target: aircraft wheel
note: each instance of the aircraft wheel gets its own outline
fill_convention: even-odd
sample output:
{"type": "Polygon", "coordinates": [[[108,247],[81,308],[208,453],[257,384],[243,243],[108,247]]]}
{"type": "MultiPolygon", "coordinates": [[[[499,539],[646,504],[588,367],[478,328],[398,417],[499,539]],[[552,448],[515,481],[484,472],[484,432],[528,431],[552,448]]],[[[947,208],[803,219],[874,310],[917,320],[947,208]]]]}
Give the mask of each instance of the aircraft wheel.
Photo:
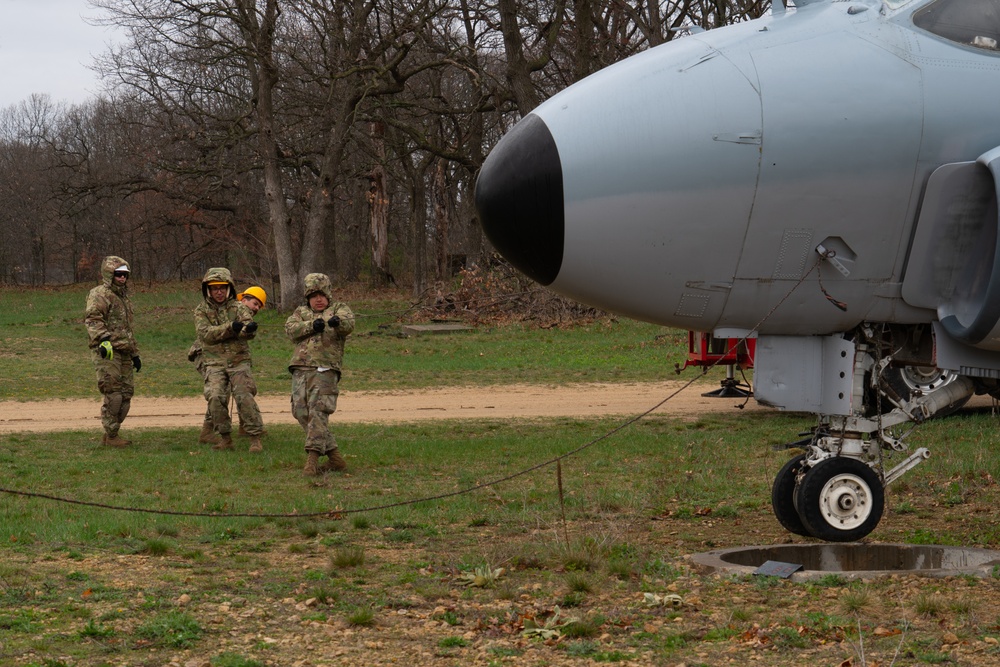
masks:
{"type": "Polygon", "coordinates": [[[806,458],[806,454],[800,454],[787,461],[777,475],[772,486],[772,507],[776,518],[781,525],[790,532],[804,536],[811,536],[810,532],[804,525],[795,507],[796,478],[801,469],[802,461],[806,458]]]}
{"type": "MultiPolygon", "coordinates": [[[[907,401],[918,395],[926,395],[955,381],[960,375],[951,371],[928,367],[906,366],[901,368],[889,367],[885,369],[883,377],[902,399],[907,401]]],[[[959,400],[943,408],[931,416],[940,417],[951,415],[965,405],[972,396],[959,400]]],[[[882,404],[882,412],[888,412],[894,407],[887,400],[883,399],[882,404]]],[[[871,396],[868,401],[873,412],[875,407],[875,397],[871,396]]]]}
{"type": "Polygon", "coordinates": [[[845,542],[858,540],[873,531],[880,521],[884,508],[884,488],[876,472],[859,460],[845,457],[834,457],[820,462],[809,469],[803,478],[796,493],[796,505],[803,524],[813,537],[832,542],[845,542]]]}

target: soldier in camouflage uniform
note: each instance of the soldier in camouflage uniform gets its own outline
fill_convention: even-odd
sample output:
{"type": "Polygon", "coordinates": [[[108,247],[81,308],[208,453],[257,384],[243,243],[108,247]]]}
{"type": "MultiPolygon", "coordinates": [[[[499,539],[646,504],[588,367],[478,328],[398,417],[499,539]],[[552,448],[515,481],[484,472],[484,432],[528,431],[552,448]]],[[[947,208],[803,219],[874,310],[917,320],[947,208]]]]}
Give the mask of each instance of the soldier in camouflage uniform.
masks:
{"type": "MultiPolygon", "coordinates": [[[[260,286],[251,286],[244,292],[237,295],[237,299],[245,304],[254,316],[265,306],[267,297],[265,291],[260,286]]],[[[210,408],[207,407],[201,431],[199,435],[199,443],[206,444],[217,444],[222,441],[216,433],[210,408]]],[[[196,339],[189,349],[187,356],[188,360],[194,364],[197,371],[204,381],[206,368],[200,342],[196,339]]],[[[242,436],[249,436],[242,421],[237,432],[242,436]]],[[[262,437],[267,434],[266,429],[260,433],[262,437]]],[[[228,403],[228,396],[225,401],[228,403]]]]}
{"type": "Polygon", "coordinates": [[[212,449],[225,450],[234,449],[231,432],[232,424],[228,408],[229,394],[234,397],[241,422],[250,438],[250,452],[262,451],[261,436],[263,431],[262,418],[254,397],[257,390],[252,376],[251,359],[248,341],[254,337],[257,327],[250,309],[236,298],[236,290],[229,270],[225,268],[210,268],[202,280],[203,301],[194,310],[194,319],[198,344],[201,348],[204,362],[204,393],[219,440],[212,449]]]}
{"type": "Polygon", "coordinates": [[[331,281],[325,274],[311,273],[305,277],[304,295],[307,305],[298,307],[286,321],[284,330],[295,345],[289,366],[292,376],[291,402],[293,415],[306,432],[305,448],[308,458],[302,473],[307,476],[314,476],[321,472],[346,469],[346,462],[339,452],[336,440],[329,430],[329,415],[335,413],[345,340],[354,328],[354,315],[346,304],[334,301],[331,281]],[[321,466],[318,459],[322,456],[329,456],[328,461],[321,466]]]}
{"type": "Polygon", "coordinates": [[[102,283],[89,292],[86,305],[85,322],[97,377],[98,388],[103,396],[101,414],[104,431],[102,444],[119,448],[128,446],[132,442],[119,436],[119,429],[129,411],[131,399],[134,393],[134,374],[141,369],[140,355],[133,333],[133,310],[127,287],[130,270],[128,263],[120,257],[108,256],[101,263],[102,283]]]}

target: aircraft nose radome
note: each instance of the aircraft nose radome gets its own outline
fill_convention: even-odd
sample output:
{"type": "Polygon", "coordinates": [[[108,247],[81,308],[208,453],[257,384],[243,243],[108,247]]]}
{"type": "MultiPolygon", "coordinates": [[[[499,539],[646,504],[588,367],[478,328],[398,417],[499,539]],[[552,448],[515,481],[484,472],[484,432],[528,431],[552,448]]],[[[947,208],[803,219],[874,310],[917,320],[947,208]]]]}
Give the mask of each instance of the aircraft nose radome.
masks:
{"type": "Polygon", "coordinates": [[[564,223],[563,176],[557,147],[547,126],[537,115],[529,114],[514,126],[498,143],[483,164],[476,186],[475,200],[485,234],[498,251],[517,269],[542,285],[552,284],[559,272],[563,257],[564,223]]]}

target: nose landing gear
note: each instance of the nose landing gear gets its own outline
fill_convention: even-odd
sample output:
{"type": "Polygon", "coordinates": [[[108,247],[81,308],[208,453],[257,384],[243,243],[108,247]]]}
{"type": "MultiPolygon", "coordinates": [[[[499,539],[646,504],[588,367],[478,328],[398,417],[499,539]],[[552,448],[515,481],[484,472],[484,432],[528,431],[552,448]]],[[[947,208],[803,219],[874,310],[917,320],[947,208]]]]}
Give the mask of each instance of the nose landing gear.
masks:
{"type": "Polygon", "coordinates": [[[885,487],[927,458],[930,453],[924,448],[918,449],[889,471],[883,468],[883,458],[906,451],[907,446],[900,437],[893,436],[888,429],[910,422],[922,422],[949,406],[962,404],[976,391],[972,379],[959,375],[931,393],[903,399],[893,390],[887,391],[878,378],[879,372],[887,367],[886,362],[876,363],[871,347],[865,343],[855,343],[854,378],[849,415],[821,415],[811,439],[794,444],[807,452],[795,456],[782,467],[772,484],[772,506],[778,522],[792,533],[833,542],[857,541],[877,528],[885,509],[885,487]],[[890,412],[868,416],[865,404],[865,392],[873,390],[880,392],[882,402],[895,406],[890,412]]]}

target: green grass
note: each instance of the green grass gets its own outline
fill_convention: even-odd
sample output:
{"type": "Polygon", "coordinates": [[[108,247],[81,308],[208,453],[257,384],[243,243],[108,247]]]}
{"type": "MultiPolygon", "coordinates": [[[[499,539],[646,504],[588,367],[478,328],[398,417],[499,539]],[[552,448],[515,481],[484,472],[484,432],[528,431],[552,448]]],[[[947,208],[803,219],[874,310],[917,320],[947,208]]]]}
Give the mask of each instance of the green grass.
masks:
{"type": "MultiPolygon", "coordinates": [[[[608,319],[575,327],[542,329],[518,325],[482,326],[472,331],[448,335],[400,336],[402,324],[418,321],[403,293],[356,299],[349,303],[357,316],[356,330],[348,340],[344,362],[344,387],[356,390],[464,385],[660,380],[674,376],[674,365],[687,356],[686,332],[623,319],[608,319]]],[[[0,289],[0,378],[0,399],[30,400],[95,396],[96,386],[82,314],[91,284],[45,289],[0,289]]],[[[144,368],[136,377],[136,394],[154,396],[199,396],[203,390],[200,379],[185,355],[194,337],[193,311],[200,298],[197,282],[149,286],[139,285],[133,294],[135,329],[144,368]]],[[[251,345],[256,383],[261,393],[287,393],[291,384],[287,364],[293,347],[282,331],[286,315],[267,308],[256,317],[261,326],[251,345]]],[[[720,368],[710,378],[723,377],[720,368]]],[[[699,372],[688,369],[686,378],[699,372]]]]}
{"type": "MultiPolygon", "coordinates": [[[[0,435],[0,464],[8,471],[3,485],[108,506],[198,514],[237,514],[318,515],[320,522],[333,509],[346,519],[364,517],[358,525],[394,525],[383,537],[388,542],[424,542],[430,527],[443,524],[469,525],[471,517],[485,517],[489,526],[516,520],[525,513],[541,516],[560,513],[554,465],[501,485],[439,502],[410,502],[502,478],[560,455],[614,428],[618,421],[559,419],[512,423],[500,421],[424,422],[394,426],[357,424],[337,425],[340,448],[352,458],[351,493],[331,497],[328,486],[303,482],[300,427],[288,425],[271,426],[264,455],[251,456],[244,452],[217,452],[196,443],[196,433],[189,429],[144,429],[132,449],[121,451],[100,446],[98,436],[90,432],[0,435]],[[482,505],[489,496],[503,500],[497,507],[482,505]]],[[[719,503],[724,496],[764,497],[770,468],[777,466],[781,455],[753,442],[735,446],[743,452],[735,481],[719,467],[716,428],[738,433],[754,422],[758,432],[793,432],[805,426],[801,417],[744,415],[750,419],[712,418],[713,430],[690,432],[684,425],[665,418],[651,418],[630,427],[625,435],[562,462],[567,518],[599,517],[608,511],[600,502],[621,478],[633,480],[613,512],[634,512],[668,503],[719,503]],[[673,468],[679,461],[704,473],[677,479],[673,468]]],[[[278,518],[223,519],[194,516],[150,515],[62,504],[22,497],[0,496],[0,539],[9,544],[60,542],[97,544],[125,552],[161,556],[177,553],[183,541],[198,538],[213,542],[240,536],[278,518]]],[[[590,571],[602,547],[582,540],[560,548],[557,556],[567,571],[590,571]]],[[[333,562],[344,567],[364,563],[364,552],[350,545],[338,548],[333,562]]],[[[329,535],[319,524],[298,519],[295,530],[306,540],[329,535]]]]}
{"type": "Polygon", "coordinates": [[[175,611],[168,611],[149,620],[139,627],[136,632],[137,636],[150,642],[154,645],[175,648],[188,648],[194,645],[201,637],[204,631],[193,617],[187,613],[175,611]]]}

